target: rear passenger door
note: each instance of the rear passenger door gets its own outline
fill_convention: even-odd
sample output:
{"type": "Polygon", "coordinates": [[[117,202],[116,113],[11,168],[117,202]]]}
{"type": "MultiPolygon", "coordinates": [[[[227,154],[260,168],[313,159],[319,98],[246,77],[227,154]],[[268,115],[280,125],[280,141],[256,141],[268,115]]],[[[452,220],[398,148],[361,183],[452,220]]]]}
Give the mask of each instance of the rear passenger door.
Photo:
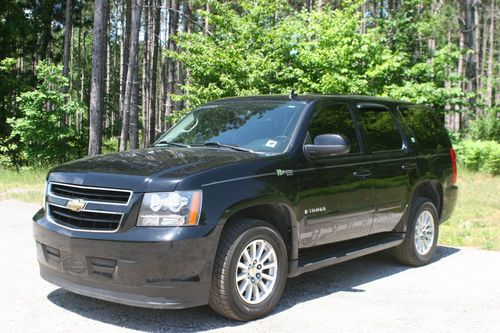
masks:
{"type": "Polygon", "coordinates": [[[386,105],[368,104],[357,104],[357,115],[363,129],[363,135],[372,170],[372,185],[374,189],[376,208],[375,214],[370,234],[392,231],[401,220],[406,209],[410,192],[409,173],[415,172],[416,166],[415,156],[407,147],[403,131],[394,113],[386,105]]]}
{"type": "Polygon", "coordinates": [[[300,247],[309,247],[366,236],[370,233],[375,206],[370,177],[371,171],[359,144],[360,134],[353,120],[353,115],[347,104],[336,103],[320,106],[311,121],[305,144],[312,144],[316,136],[323,134],[342,134],[350,141],[350,152],[346,154],[312,159],[307,159],[305,163],[298,171],[300,184],[299,195],[299,206],[304,214],[304,217],[300,232],[300,247]]]}

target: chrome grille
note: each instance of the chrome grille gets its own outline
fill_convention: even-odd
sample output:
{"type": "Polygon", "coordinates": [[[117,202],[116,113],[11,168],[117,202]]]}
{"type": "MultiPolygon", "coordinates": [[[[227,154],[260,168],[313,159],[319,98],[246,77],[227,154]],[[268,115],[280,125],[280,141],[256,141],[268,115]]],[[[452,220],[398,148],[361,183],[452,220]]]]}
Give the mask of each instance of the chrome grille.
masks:
{"type": "Polygon", "coordinates": [[[90,211],[83,211],[75,212],[63,207],[56,206],[52,204],[48,204],[49,215],[53,221],[62,226],[74,229],[85,230],[108,231],[116,231],[120,224],[122,218],[122,214],[116,213],[110,213],[90,211]]]}
{"type": "Polygon", "coordinates": [[[46,204],[46,212],[48,220],[58,225],[68,229],[92,232],[114,232],[118,230],[122,221],[124,214],[128,212],[128,205],[132,197],[133,192],[128,190],[105,188],[50,182],[47,189],[46,204]]]}
{"type": "Polygon", "coordinates": [[[131,195],[131,191],[100,188],[88,187],[71,185],[56,183],[51,183],[50,188],[51,194],[61,197],[72,199],[82,199],[88,201],[117,204],[127,204],[131,195]]]}

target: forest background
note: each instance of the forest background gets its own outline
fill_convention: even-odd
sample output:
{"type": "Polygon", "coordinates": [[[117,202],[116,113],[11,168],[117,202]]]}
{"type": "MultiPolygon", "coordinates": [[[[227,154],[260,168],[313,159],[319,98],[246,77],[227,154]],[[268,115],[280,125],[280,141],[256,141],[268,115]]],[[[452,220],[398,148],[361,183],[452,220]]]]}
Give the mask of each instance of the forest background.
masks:
{"type": "Polygon", "coordinates": [[[470,169],[500,174],[500,127],[499,110],[500,92],[499,12],[497,0],[384,0],[380,1],[262,0],[221,1],[205,0],[3,0],[0,7],[0,167],[13,168],[52,165],[74,159],[106,152],[147,147],[185,113],[204,102],[220,97],[260,94],[288,94],[293,88],[297,93],[359,94],[385,96],[431,105],[446,125],[459,153],[459,160],[470,169]]]}

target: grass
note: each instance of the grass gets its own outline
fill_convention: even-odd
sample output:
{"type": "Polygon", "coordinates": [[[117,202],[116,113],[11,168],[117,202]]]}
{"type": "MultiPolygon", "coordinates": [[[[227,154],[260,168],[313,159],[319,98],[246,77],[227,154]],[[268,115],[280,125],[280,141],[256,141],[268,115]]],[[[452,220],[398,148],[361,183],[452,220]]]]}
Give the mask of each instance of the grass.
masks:
{"type": "MultiPolygon", "coordinates": [[[[461,171],[458,182],[460,188],[457,206],[451,219],[441,225],[440,234],[440,244],[454,246],[474,247],[489,250],[500,250],[500,202],[497,198],[500,187],[500,178],[481,173],[474,173],[461,171]]],[[[47,169],[27,169],[16,172],[0,168],[0,200],[15,199],[31,203],[42,204],[44,181],[47,173],[47,169]]]]}
{"type": "Polygon", "coordinates": [[[0,200],[15,199],[31,203],[41,204],[43,200],[43,195],[45,179],[48,169],[22,169],[19,171],[14,171],[0,168],[0,200]]]}
{"type": "Polygon", "coordinates": [[[457,205],[451,219],[442,224],[440,230],[440,243],[445,245],[474,247],[489,250],[500,250],[500,202],[497,196],[500,189],[500,176],[496,177],[481,173],[475,173],[460,171],[461,175],[458,180],[459,194],[457,205]]]}

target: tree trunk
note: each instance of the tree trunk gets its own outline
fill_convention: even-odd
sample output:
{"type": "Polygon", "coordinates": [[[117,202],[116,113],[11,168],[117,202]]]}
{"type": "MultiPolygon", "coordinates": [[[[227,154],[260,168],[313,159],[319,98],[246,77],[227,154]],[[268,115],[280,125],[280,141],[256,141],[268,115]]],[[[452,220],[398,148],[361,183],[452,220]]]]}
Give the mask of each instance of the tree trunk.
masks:
{"type": "MultiPolygon", "coordinates": [[[[479,0],[474,3],[474,50],[475,80],[475,89],[477,97],[476,96],[476,101],[481,99],[482,92],[480,88],[481,86],[481,81],[482,77],[480,73],[480,60],[481,34],[480,23],[481,5],[479,0]]],[[[482,108],[476,103],[475,107],[475,111],[477,115],[481,115],[483,112],[482,108]]]]}
{"type": "Polygon", "coordinates": [[[106,68],[105,89],[106,93],[105,94],[105,104],[104,108],[105,112],[104,121],[104,129],[108,128],[110,121],[111,116],[110,114],[111,108],[109,108],[110,103],[109,99],[110,93],[110,79],[111,63],[110,59],[111,55],[111,46],[110,35],[111,31],[110,27],[111,5],[107,9],[106,19],[107,23],[106,36],[107,41],[106,46],[106,68]]]}
{"type": "MultiPolygon", "coordinates": [[[[206,3],[206,15],[204,25],[204,30],[205,34],[208,34],[209,28],[209,24],[210,6],[208,0],[206,3]]],[[[171,5],[173,9],[175,5],[176,10],[177,8],[177,2],[176,0],[172,0],[172,1],[171,5]]],[[[175,16],[177,16],[176,14],[175,16]]]]}
{"type": "Polygon", "coordinates": [[[129,134],[130,142],[130,149],[138,149],[138,128],[137,124],[138,120],[137,105],[139,84],[137,78],[138,73],[137,66],[137,62],[134,66],[132,81],[133,81],[132,89],[130,99],[130,112],[129,110],[130,117],[129,134]]]}
{"type": "MultiPolygon", "coordinates": [[[[475,53],[476,49],[476,38],[475,40],[476,28],[474,25],[474,7],[476,4],[476,0],[463,0],[462,3],[464,15],[464,25],[463,29],[464,33],[464,43],[466,55],[465,58],[465,93],[470,94],[468,99],[469,107],[473,107],[476,102],[477,84],[476,61],[475,53]]],[[[466,117],[464,120],[467,121],[466,117]]]]}
{"type": "Polygon", "coordinates": [[[156,138],[156,133],[155,129],[156,125],[156,117],[157,83],[158,54],[160,25],[160,17],[161,13],[160,8],[161,4],[161,0],[155,0],[154,2],[156,6],[153,12],[154,14],[154,34],[152,40],[153,44],[152,47],[151,73],[151,83],[149,113],[150,111],[149,120],[149,141],[145,143],[147,146],[154,142],[156,138]]]}
{"type": "MultiPolygon", "coordinates": [[[[457,75],[460,79],[459,80],[459,86],[463,91],[464,89],[463,72],[464,62],[464,58],[463,53],[464,52],[460,52],[458,60],[457,69],[457,75]]],[[[458,105],[455,105],[455,110],[454,117],[453,126],[456,130],[460,130],[462,128],[461,119],[462,119],[461,115],[461,111],[458,105]]],[[[459,34],[459,50],[462,51],[464,48],[464,39],[465,41],[464,33],[463,29],[460,29],[459,34]]]]}
{"type": "Polygon", "coordinates": [[[478,90],[482,91],[483,85],[484,87],[484,82],[483,80],[486,76],[486,69],[487,65],[486,62],[488,42],[488,37],[486,36],[489,36],[488,29],[488,25],[487,10],[483,10],[482,13],[482,34],[481,32],[482,39],[481,52],[480,69],[478,73],[478,74],[481,78],[481,79],[478,83],[478,90]]]}
{"type": "Polygon", "coordinates": [[[314,0],[307,0],[306,2],[307,10],[308,12],[312,12],[314,3],[314,0]]]}
{"type": "MultiPolygon", "coordinates": [[[[491,0],[490,26],[489,33],[489,44],[488,63],[487,80],[487,84],[485,96],[485,102],[488,107],[492,107],[493,103],[493,93],[494,71],[494,57],[495,49],[494,45],[495,37],[495,22],[496,4],[496,0],[491,0]]],[[[486,38],[486,36],[483,37],[486,38]]]]}
{"type": "Polygon", "coordinates": [[[145,146],[147,141],[149,143],[149,101],[150,79],[150,75],[149,64],[150,60],[149,51],[150,13],[151,11],[149,6],[153,3],[147,1],[149,0],[145,0],[144,19],[144,35],[143,54],[142,89],[142,111],[143,115],[142,120],[142,145],[145,146]]]}
{"type": "Polygon", "coordinates": [[[367,33],[366,32],[366,16],[365,18],[366,12],[366,1],[362,1],[360,9],[361,11],[360,29],[360,33],[363,34],[367,33]]]}
{"type": "MultiPolygon", "coordinates": [[[[161,74],[161,97],[160,95],[161,105],[158,120],[159,130],[163,132],[166,128],[165,123],[165,119],[167,107],[166,108],[167,97],[166,93],[167,89],[167,65],[168,61],[166,57],[162,57],[161,74]]],[[[170,13],[168,5],[168,0],[165,0],[164,7],[164,11],[165,15],[163,21],[164,28],[163,31],[163,46],[166,46],[169,33],[168,32],[169,28],[168,23],[170,17],[170,13]]]]}
{"type": "Polygon", "coordinates": [[[104,82],[106,51],[106,41],[107,23],[106,16],[108,4],[106,0],[96,0],[94,7],[93,40],[91,79],[90,111],[89,130],[89,135],[88,156],[94,156],[101,153],[102,135],[102,122],[104,103],[104,82]]]}
{"type": "Polygon", "coordinates": [[[82,103],[85,103],[85,73],[86,53],[86,43],[85,43],[87,32],[84,28],[83,36],[82,53],[82,69],[81,73],[80,92],[80,99],[82,103]]]}
{"type": "MultiPolygon", "coordinates": [[[[142,0],[132,0],[131,24],[130,33],[130,43],[128,63],[127,76],[125,87],[124,104],[125,119],[127,112],[130,116],[130,129],[129,133],[130,139],[130,147],[133,149],[137,148],[138,143],[137,140],[137,125],[135,120],[133,125],[132,112],[136,112],[136,104],[134,105],[131,97],[133,92],[136,75],[137,67],[138,42],[139,36],[142,7],[142,0]],[[134,138],[130,135],[134,135],[134,138]]],[[[124,121],[122,125],[120,144],[120,151],[125,151],[127,146],[126,133],[128,128],[123,125],[127,122],[124,121]]]]}
{"type": "Polygon", "coordinates": [[[125,107],[125,94],[128,71],[130,43],[131,21],[131,15],[132,7],[131,0],[126,0],[124,5],[122,4],[122,12],[125,11],[125,23],[123,20],[123,15],[121,20],[122,30],[121,66],[120,71],[121,71],[120,84],[120,100],[119,102],[121,122],[121,127],[119,143],[119,147],[120,151],[126,150],[128,137],[129,119],[128,111],[125,107]]]}
{"type": "MultiPolygon", "coordinates": [[[[165,115],[166,117],[170,116],[173,111],[174,107],[173,103],[172,96],[175,92],[175,61],[171,57],[167,57],[167,61],[166,65],[167,69],[167,75],[166,98],[166,108],[165,115]]],[[[178,4],[177,0],[171,0],[169,27],[168,50],[171,51],[176,51],[176,45],[174,39],[173,41],[173,36],[175,36],[177,27],[178,17],[177,13],[178,9],[178,4]]],[[[170,126],[166,123],[166,129],[170,126]]]]}
{"type": "MultiPolygon", "coordinates": [[[[67,0],[66,3],[65,27],[64,49],[63,62],[63,76],[68,78],[70,58],[71,56],[71,47],[72,25],[72,0],[67,0]]],[[[67,88],[64,89],[67,91],[67,88]]]]}
{"type": "Polygon", "coordinates": [[[317,5],[317,10],[318,12],[322,12],[323,8],[323,0],[318,0],[317,5]]]}
{"type": "MultiPolygon", "coordinates": [[[[179,61],[175,61],[177,77],[176,84],[177,89],[176,90],[176,94],[183,97],[184,91],[183,93],[184,75],[184,71],[182,63],[179,61]]],[[[187,24],[186,13],[188,6],[188,0],[182,0],[182,8],[180,12],[180,19],[178,22],[177,31],[185,32],[187,28],[187,24]]],[[[175,105],[176,110],[182,110],[184,107],[184,103],[181,98],[175,105]]],[[[208,29],[207,32],[208,34],[208,29]]]]}

